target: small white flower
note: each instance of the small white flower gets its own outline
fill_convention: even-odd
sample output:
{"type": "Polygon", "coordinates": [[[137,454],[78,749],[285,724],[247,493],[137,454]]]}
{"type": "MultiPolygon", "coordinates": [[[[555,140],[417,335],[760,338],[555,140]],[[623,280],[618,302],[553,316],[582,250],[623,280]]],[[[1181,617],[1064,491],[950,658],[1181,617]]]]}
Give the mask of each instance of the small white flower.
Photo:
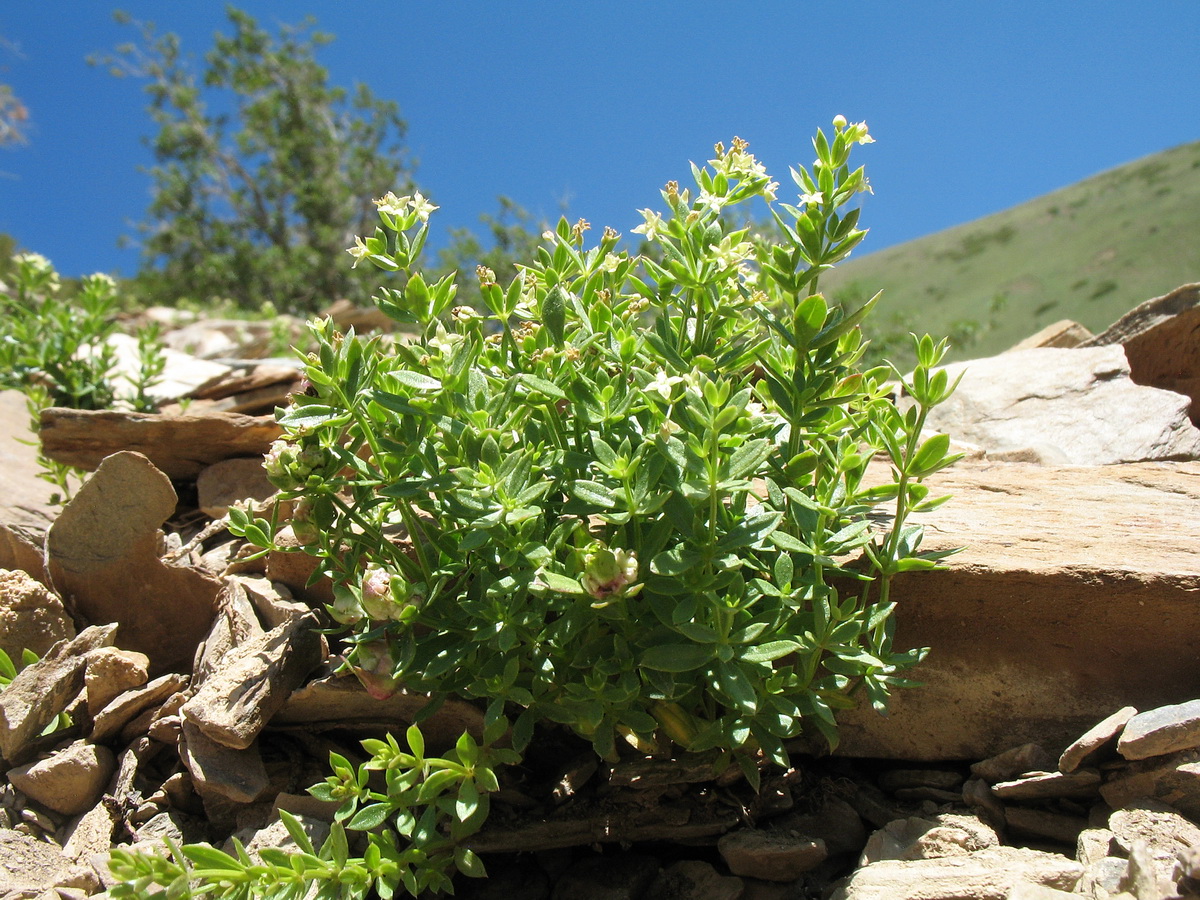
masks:
{"type": "Polygon", "coordinates": [[[749,241],[743,241],[737,244],[733,244],[730,236],[725,236],[719,245],[710,245],[710,249],[723,268],[735,268],[754,254],[754,247],[749,241]]]}
{"type": "Polygon", "coordinates": [[[702,189],[696,201],[699,205],[701,210],[707,209],[718,214],[726,203],[726,198],[712,194],[702,189]]]}
{"type": "Polygon", "coordinates": [[[664,223],[661,215],[658,213],[649,209],[643,209],[639,211],[643,217],[644,223],[632,229],[634,233],[642,234],[650,241],[656,240],[665,230],[664,223]]]}
{"type": "Polygon", "coordinates": [[[386,215],[395,216],[401,216],[407,213],[409,205],[412,199],[408,196],[399,197],[390,191],[382,198],[376,199],[373,201],[377,207],[379,212],[386,215]]]}
{"type": "Polygon", "coordinates": [[[427,222],[431,213],[440,207],[434,205],[418,191],[416,191],[412,200],[411,206],[413,211],[421,222],[427,222]]]}
{"type": "Polygon", "coordinates": [[[357,264],[364,258],[370,255],[370,251],[363,241],[361,237],[355,236],[355,246],[347,249],[347,251],[355,258],[351,268],[356,268],[357,264]]]}
{"type": "Polygon", "coordinates": [[[655,379],[647,385],[647,390],[656,392],[666,401],[670,401],[673,394],[675,385],[681,383],[684,379],[679,376],[674,376],[668,377],[661,368],[656,374],[655,379]]]}
{"type": "Polygon", "coordinates": [[[609,253],[601,260],[598,268],[602,271],[610,274],[616,271],[621,261],[620,257],[613,253],[609,253]]]}
{"type": "Polygon", "coordinates": [[[776,193],[779,187],[779,182],[775,181],[771,181],[762,189],[762,196],[770,202],[774,202],[776,199],[776,193]]]}
{"type": "Polygon", "coordinates": [[[807,192],[799,196],[800,203],[807,205],[820,205],[824,203],[823,192],[818,191],[814,192],[807,192]]]}

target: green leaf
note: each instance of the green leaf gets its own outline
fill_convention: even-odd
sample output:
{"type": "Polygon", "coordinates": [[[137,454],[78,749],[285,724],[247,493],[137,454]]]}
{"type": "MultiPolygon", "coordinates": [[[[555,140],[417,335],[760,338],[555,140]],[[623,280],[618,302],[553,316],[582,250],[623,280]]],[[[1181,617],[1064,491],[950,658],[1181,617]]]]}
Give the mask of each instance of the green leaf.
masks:
{"type": "Polygon", "coordinates": [[[588,480],[577,480],[571,486],[570,493],[578,499],[591,505],[608,508],[616,505],[617,499],[615,494],[606,486],[597,482],[588,480]]]}
{"type": "Polygon", "coordinates": [[[566,315],[566,293],[562,285],[553,285],[547,294],[541,305],[542,322],[556,347],[563,346],[566,315]]]}
{"type": "Polygon", "coordinates": [[[440,380],[425,374],[403,369],[391,371],[390,375],[402,384],[419,392],[424,392],[439,389],[442,385],[440,380]]]}
{"type": "Polygon", "coordinates": [[[685,574],[693,570],[702,561],[702,555],[697,551],[688,549],[685,545],[680,544],[675,547],[655,555],[651,562],[651,570],[654,574],[671,577],[685,574]]]}
{"type": "Polygon", "coordinates": [[[715,672],[718,686],[729,699],[735,708],[747,713],[754,713],[757,708],[758,699],[754,687],[754,681],[742,668],[736,661],[718,662],[715,667],[715,672]]]}
{"type": "Polygon", "coordinates": [[[346,825],[349,830],[358,831],[374,830],[382,825],[392,812],[391,804],[384,802],[367,805],[360,809],[350,820],[346,825]]]}
{"type": "Polygon", "coordinates": [[[788,655],[800,649],[803,645],[793,640],[778,640],[750,647],[744,652],[738,654],[740,659],[752,663],[770,662],[788,655]]]}
{"type": "Polygon", "coordinates": [[[516,381],[530,391],[542,394],[554,400],[567,400],[566,394],[554,383],[545,379],[526,373],[518,374],[516,381]]]}
{"type": "Polygon", "coordinates": [[[642,667],[661,671],[678,673],[693,671],[706,665],[713,660],[714,645],[694,644],[682,644],[662,645],[651,648],[644,653],[640,663],[642,667]]]}

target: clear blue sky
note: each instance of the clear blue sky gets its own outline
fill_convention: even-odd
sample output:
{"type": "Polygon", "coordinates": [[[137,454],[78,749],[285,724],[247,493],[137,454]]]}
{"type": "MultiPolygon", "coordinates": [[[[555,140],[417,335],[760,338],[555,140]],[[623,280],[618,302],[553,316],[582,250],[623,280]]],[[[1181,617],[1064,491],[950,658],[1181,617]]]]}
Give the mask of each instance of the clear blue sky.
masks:
{"type": "MultiPolygon", "coordinates": [[[[857,151],[875,188],[862,213],[870,232],[861,254],[979,217],[1153,152],[1200,138],[1200,1],[1034,2],[1023,0],[684,2],[411,2],[304,0],[289,3],[248,0],[240,4],[265,24],[297,21],[309,12],[338,39],[319,56],[336,84],[367,83],[377,95],[399,101],[419,163],[417,181],[442,209],[433,221],[438,235],[451,226],[472,225],[504,193],[540,215],[556,217],[565,198],[570,214],[629,233],[640,207],[662,205],[657,191],[669,178],[688,179],[687,161],[708,159],[713,143],[739,134],[787,189],[787,165],[811,162],[810,135],[837,114],[867,122],[878,143],[857,151]]],[[[0,152],[0,231],[12,234],[23,248],[48,255],[64,274],[136,271],[137,252],[116,246],[148,206],[150,180],[137,168],[150,162],[141,139],[152,132],[139,83],[87,66],[84,57],[135,37],[110,18],[115,6],[181,35],[185,48],[202,55],[216,29],[228,30],[221,3],[136,1],[77,3],[6,3],[0,6],[0,35],[20,52],[0,51],[0,82],[10,83],[32,113],[30,142],[0,152]]]]}

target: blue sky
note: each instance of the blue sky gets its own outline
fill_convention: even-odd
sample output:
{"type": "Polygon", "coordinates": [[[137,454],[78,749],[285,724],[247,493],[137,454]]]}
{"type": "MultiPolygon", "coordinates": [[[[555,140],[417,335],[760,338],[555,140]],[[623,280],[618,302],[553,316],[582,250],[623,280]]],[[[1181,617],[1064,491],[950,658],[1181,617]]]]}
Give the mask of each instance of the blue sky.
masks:
{"type": "MultiPolygon", "coordinates": [[[[546,217],[556,218],[565,199],[571,215],[629,233],[641,207],[662,205],[657,191],[671,177],[687,182],[687,162],[707,160],[714,142],[739,135],[787,188],[787,166],[811,161],[810,135],[838,114],[867,122],[878,143],[858,150],[876,192],[865,201],[862,224],[871,229],[861,254],[985,215],[1147,154],[1200,138],[1200,1],[1152,0],[1148,3],[939,0],[935,2],[582,2],[446,0],[439,2],[299,0],[289,3],[248,0],[240,5],[265,24],[297,21],[309,12],[338,39],[319,54],[337,84],[367,83],[377,95],[397,100],[409,126],[408,143],[420,162],[416,180],[442,209],[434,218],[435,242],[452,226],[473,226],[502,193],[546,217]]],[[[0,150],[0,228],[71,276],[98,270],[130,275],[138,268],[137,251],[116,246],[146,210],[151,183],[138,167],[150,161],[140,139],[152,133],[140,84],[87,65],[84,57],[135,37],[110,17],[116,6],[181,36],[184,48],[203,55],[217,29],[229,30],[220,4],[185,0],[6,4],[0,6],[0,35],[19,52],[0,49],[0,75],[26,103],[33,118],[29,144],[0,150]]]]}

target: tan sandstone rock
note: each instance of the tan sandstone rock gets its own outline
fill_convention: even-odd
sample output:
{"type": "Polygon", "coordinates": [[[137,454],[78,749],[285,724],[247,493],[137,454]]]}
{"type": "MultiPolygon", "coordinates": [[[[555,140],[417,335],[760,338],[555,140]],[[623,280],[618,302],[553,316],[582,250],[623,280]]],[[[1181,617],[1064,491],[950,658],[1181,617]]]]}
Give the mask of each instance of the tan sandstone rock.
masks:
{"type": "Polygon", "coordinates": [[[923,687],[893,692],[890,715],[884,719],[868,708],[841,713],[841,754],[911,760],[982,759],[1031,740],[1058,752],[1111,713],[1126,706],[1147,710],[1200,697],[1200,651],[1193,638],[1200,630],[1200,553],[1200,463],[1144,463],[1113,467],[1057,467],[979,462],[960,464],[929,479],[932,496],[951,493],[953,500],[923,518],[928,525],[923,547],[933,550],[964,546],[968,549],[946,561],[947,571],[897,576],[890,596],[897,601],[896,647],[931,647],[929,658],[912,672],[923,687]]]}
{"type": "Polygon", "coordinates": [[[77,741],[45,758],[10,770],[7,777],[14,787],[48,808],[64,815],[75,815],[85,812],[96,803],[116,768],[116,761],[111,749],[77,741]]]}
{"type": "Polygon", "coordinates": [[[25,572],[0,569],[0,650],[5,651],[12,661],[19,665],[23,650],[28,649],[40,656],[60,640],[69,640],[75,636],[75,629],[59,597],[25,572]]]}

